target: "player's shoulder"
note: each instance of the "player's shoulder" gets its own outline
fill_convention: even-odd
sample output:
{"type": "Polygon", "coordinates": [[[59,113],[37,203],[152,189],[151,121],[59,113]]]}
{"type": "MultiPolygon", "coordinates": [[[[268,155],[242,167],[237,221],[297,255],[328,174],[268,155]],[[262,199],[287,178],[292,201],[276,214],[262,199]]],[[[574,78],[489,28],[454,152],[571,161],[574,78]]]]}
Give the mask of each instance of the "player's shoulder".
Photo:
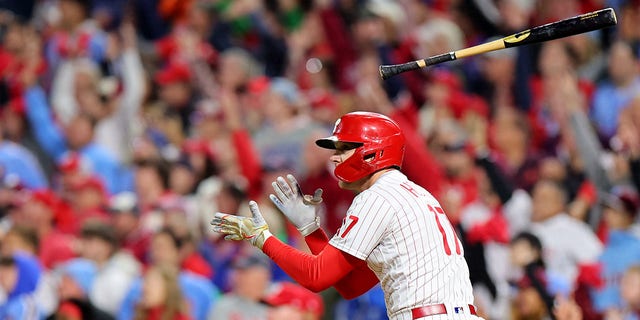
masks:
{"type": "Polygon", "coordinates": [[[384,196],[372,189],[367,189],[356,196],[348,210],[348,215],[353,215],[361,217],[378,217],[382,216],[389,217],[394,215],[399,211],[397,203],[384,196]]]}
{"type": "Polygon", "coordinates": [[[412,195],[413,196],[430,196],[430,193],[425,189],[411,180],[399,170],[391,170],[379,178],[368,191],[377,193],[387,197],[395,198],[412,195]]]}
{"type": "Polygon", "coordinates": [[[367,191],[375,193],[384,193],[384,190],[388,192],[400,187],[400,185],[409,181],[407,177],[403,173],[398,170],[391,170],[386,172],[379,177],[371,187],[366,190],[367,191]]]}
{"type": "Polygon", "coordinates": [[[382,176],[369,188],[363,191],[357,195],[353,202],[354,204],[363,203],[369,203],[376,202],[377,205],[384,204],[392,206],[397,202],[401,202],[403,190],[401,185],[409,181],[406,176],[397,170],[393,170],[386,173],[382,176]]]}
{"type": "Polygon", "coordinates": [[[352,202],[352,204],[357,205],[364,203],[379,201],[386,201],[386,197],[379,193],[379,190],[377,190],[373,188],[369,188],[357,194],[352,202]]]}

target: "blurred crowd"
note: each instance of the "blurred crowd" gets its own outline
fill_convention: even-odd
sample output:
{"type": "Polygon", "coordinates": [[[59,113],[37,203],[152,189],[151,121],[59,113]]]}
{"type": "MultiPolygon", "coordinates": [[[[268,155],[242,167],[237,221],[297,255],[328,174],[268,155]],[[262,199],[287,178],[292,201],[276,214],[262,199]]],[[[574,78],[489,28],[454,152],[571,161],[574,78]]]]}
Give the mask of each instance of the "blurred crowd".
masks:
{"type": "Polygon", "coordinates": [[[354,195],[338,188],[327,150],[315,147],[315,138],[328,135],[339,115],[356,110],[380,112],[399,122],[408,140],[402,172],[438,198],[464,244],[478,309],[485,319],[577,319],[640,320],[640,56],[640,1],[634,0],[135,0],[0,0],[0,319],[387,319],[380,287],[346,302],[332,289],[316,294],[298,285],[261,253],[246,244],[225,241],[211,231],[209,222],[215,212],[248,214],[248,200],[257,200],[274,235],[305,251],[305,242],[267,198],[276,176],[294,173],[306,193],[323,188],[322,223],[329,234],[338,229],[354,195]],[[377,65],[406,62],[479,44],[523,29],[611,6],[619,18],[617,26],[568,38],[484,54],[380,80],[377,65]]]}

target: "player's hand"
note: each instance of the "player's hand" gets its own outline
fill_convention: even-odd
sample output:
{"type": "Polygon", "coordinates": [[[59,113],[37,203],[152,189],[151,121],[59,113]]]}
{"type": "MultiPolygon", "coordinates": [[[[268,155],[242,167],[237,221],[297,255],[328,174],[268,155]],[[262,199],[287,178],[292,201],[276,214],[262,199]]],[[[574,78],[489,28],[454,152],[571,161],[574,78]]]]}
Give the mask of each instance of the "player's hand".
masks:
{"type": "Polygon", "coordinates": [[[215,232],[221,233],[227,235],[223,238],[226,240],[234,240],[238,241],[243,240],[249,240],[251,244],[261,249],[263,248],[264,242],[272,235],[269,231],[268,226],[262,215],[256,202],[250,200],[249,205],[252,216],[251,218],[227,214],[218,212],[215,216],[211,223],[215,232]]]}
{"type": "Polygon", "coordinates": [[[322,201],[322,189],[317,189],[312,196],[303,194],[295,177],[287,174],[288,183],[282,176],[277,177],[276,181],[272,182],[272,186],[275,194],[270,194],[269,198],[287,218],[292,223],[293,223],[304,237],[312,233],[320,227],[320,222],[318,214],[319,205],[322,201]]]}

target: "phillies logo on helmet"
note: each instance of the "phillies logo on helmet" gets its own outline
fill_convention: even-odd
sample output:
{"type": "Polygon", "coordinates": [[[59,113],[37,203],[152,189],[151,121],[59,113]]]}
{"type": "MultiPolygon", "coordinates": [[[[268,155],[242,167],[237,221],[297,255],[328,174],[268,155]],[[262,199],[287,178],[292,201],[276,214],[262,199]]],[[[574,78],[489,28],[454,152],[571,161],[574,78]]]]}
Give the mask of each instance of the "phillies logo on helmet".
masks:
{"type": "Polygon", "coordinates": [[[334,125],[334,127],[332,131],[334,133],[335,133],[338,127],[341,122],[341,118],[337,119],[334,125]]]}

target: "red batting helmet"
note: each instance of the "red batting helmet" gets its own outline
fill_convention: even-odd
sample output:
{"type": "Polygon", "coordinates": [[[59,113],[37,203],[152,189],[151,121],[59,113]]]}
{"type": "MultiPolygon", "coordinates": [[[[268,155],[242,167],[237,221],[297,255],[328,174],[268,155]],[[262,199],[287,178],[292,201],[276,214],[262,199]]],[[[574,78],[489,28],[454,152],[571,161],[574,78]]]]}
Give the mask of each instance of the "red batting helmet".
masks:
{"type": "Polygon", "coordinates": [[[401,168],[405,146],[405,138],[398,124],[386,116],[377,113],[367,112],[352,112],[344,115],[336,121],[332,136],[317,140],[316,144],[322,148],[335,149],[335,141],[359,144],[354,154],[335,168],[334,173],[337,178],[346,182],[354,182],[382,169],[393,167],[401,168]]]}

